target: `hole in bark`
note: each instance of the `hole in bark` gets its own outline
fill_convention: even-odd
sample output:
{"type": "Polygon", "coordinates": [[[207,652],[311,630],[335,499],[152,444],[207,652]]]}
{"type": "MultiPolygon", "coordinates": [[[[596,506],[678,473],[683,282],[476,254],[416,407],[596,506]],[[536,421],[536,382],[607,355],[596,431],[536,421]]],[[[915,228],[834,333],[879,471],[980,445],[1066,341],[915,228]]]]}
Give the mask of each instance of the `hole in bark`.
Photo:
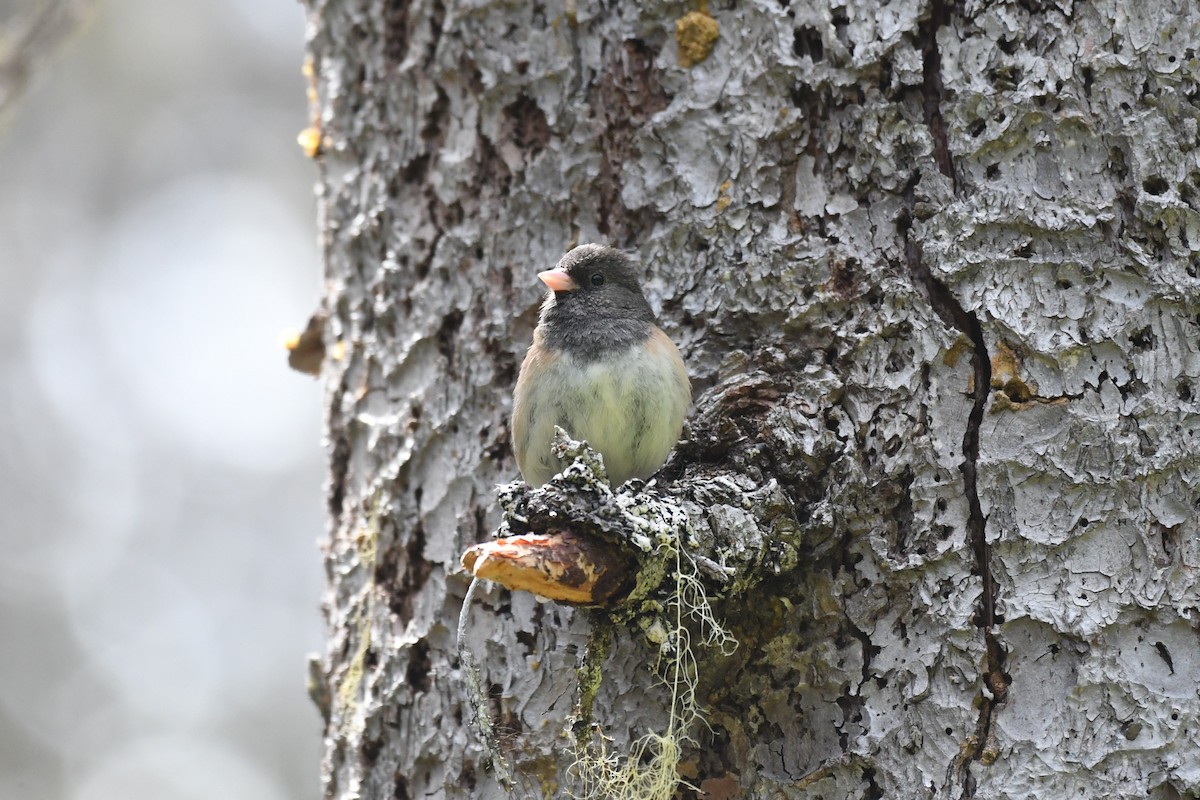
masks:
{"type": "MultiPolygon", "coordinates": [[[[1167,665],[1171,674],[1175,673],[1172,656],[1164,643],[1160,641],[1157,641],[1154,646],[1158,654],[1167,665]]],[[[1178,714],[1173,714],[1171,719],[1175,720],[1178,719],[1178,714]]]]}
{"type": "Polygon", "coordinates": [[[384,41],[383,52],[385,59],[397,64],[403,61],[407,54],[409,43],[409,3],[395,3],[389,5],[384,17],[384,41]]]}
{"type": "Polygon", "coordinates": [[[892,88],[893,76],[893,66],[891,57],[883,56],[880,61],[880,75],[878,84],[881,91],[891,99],[891,94],[890,89],[892,88]]]}
{"type": "Polygon", "coordinates": [[[1144,350],[1154,347],[1155,339],[1149,325],[1132,334],[1130,338],[1131,343],[1137,350],[1144,350]]]}
{"type": "Polygon", "coordinates": [[[1152,176],[1143,181],[1143,189],[1149,194],[1157,196],[1166,193],[1168,189],[1168,185],[1165,179],[1160,176],[1152,176]]]}
{"type": "Polygon", "coordinates": [[[812,89],[806,84],[802,82],[797,82],[791,89],[789,93],[793,107],[799,108],[808,109],[815,100],[816,96],[812,89]]]}
{"type": "MultiPolygon", "coordinates": [[[[429,38],[426,45],[423,63],[426,66],[430,65],[435,57],[438,43],[441,37],[446,10],[443,0],[433,0],[427,8],[423,8],[420,14],[429,22],[429,38]]],[[[401,4],[407,6],[412,4],[407,2],[401,4]]]]}
{"type": "Polygon", "coordinates": [[[368,770],[375,764],[383,747],[383,740],[378,738],[364,740],[360,753],[363,766],[368,770]]]}
{"type": "Polygon", "coordinates": [[[1008,55],[1013,55],[1017,49],[1018,43],[1015,39],[1011,40],[1006,39],[1002,39],[998,42],[998,46],[1001,51],[1008,55]]]}
{"type": "Polygon", "coordinates": [[[1014,251],[1014,255],[1019,258],[1028,259],[1034,255],[1034,251],[1032,242],[1026,242],[1019,247],[1014,251]]]}
{"type": "Polygon", "coordinates": [[[986,129],[986,121],[980,119],[970,123],[968,130],[969,134],[973,137],[979,137],[986,129]]]}
{"type": "Polygon", "coordinates": [[[865,793],[862,795],[865,800],[882,800],[885,796],[883,790],[878,784],[876,778],[876,771],[870,767],[863,770],[863,779],[867,784],[865,793]]]}
{"type": "Polygon", "coordinates": [[[794,55],[799,58],[808,57],[814,64],[823,60],[823,43],[820,33],[812,27],[806,26],[794,30],[792,50],[794,55]]]}
{"type": "MultiPolygon", "coordinates": [[[[411,537],[404,551],[404,574],[397,579],[394,551],[389,551],[388,555],[383,558],[377,572],[377,580],[388,592],[390,609],[399,619],[402,624],[406,624],[412,617],[414,596],[422,588],[432,571],[432,564],[423,557],[426,540],[423,522],[418,520],[414,527],[411,537]]],[[[420,488],[414,492],[415,506],[420,506],[420,488]]]]}
{"type": "Polygon", "coordinates": [[[985,177],[990,180],[996,179],[1000,174],[1000,169],[998,164],[990,164],[985,170],[985,177]]]}
{"type": "MultiPolygon", "coordinates": [[[[867,292],[866,299],[870,306],[877,309],[882,306],[884,298],[882,290],[877,287],[873,287],[867,292]]],[[[859,262],[855,259],[848,259],[847,263],[854,267],[859,267],[859,262]]]]}
{"type": "Polygon", "coordinates": [[[1110,148],[1107,166],[1118,178],[1125,179],[1128,174],[1128,168],[1124,152],[1117,147],[1110,148]]]}
{"type": "Polygon", "coordinates": [[[839,10],[832,16],[832,20],[838,40],[849,49],[853,53],[854,49],[847,33],[849,24],[849,20],[844,10],[839,10]]]}
{"type": "Polygon", "coordinates": [[[485,196],[507,196],[510,192],[512,180],[512,174],[507,165],[500,156],[493,143],[485,136],[481,134],[478,140],[478,145],[475,155],[478,165],[478,173],[485,189],[485,196]]]}
{"type": "Polygon", "coordinates": [[[421,183],[426,175],[430,161],[430,154],[422,154],[410,160],[403,168],[401,172],[401,176],[404,181],[410,183],[421,183]]]}
{"type": "Polygon", "coordinates": [[[456,343],[457,335],[463,323],[464,315],[461,310],[455,309],[447,313],[440,326],[437,336],[439,351],[449,364],[453,364],[456,351],[456,343]]]}
{"type": "Polygon", "coordinates": [[[392,800],[413,800],[406,777],[398,772],[393,779],[392,800]]]}
{"type": "Polygon", "coordinates": [[[1193,398],[1193,392],[1189,383],[1184,380],[1180,380],[1177,384],[1177,396],[1184,401],[1191,401],[1193,398]]]}
{"type": "Polygon", "coordinates": [[[996,68],[988,71],[988,81],[999,90],[1015,90],[1020,83],[1022,76],[1022,72],[1018,67],[1007,65],[1002,67],[996,68]]]}
{"type": "Polygon", "coordinates": [[[406,683],[418,694],[422,694],[428,691],[430,687],[430,679],[431,663],[429,655],[429,646],[426,640],[422,639],[414,643],[410,649],[408,663],[405,674],[406,683]]]}
{"type": "Polygon", "coordinates": [[[428,141],[438,137],[449,114],[450,104],[448,96],[443,89],[437,87],[435,100],[428,114],[425,124],[422,128],[420,134],[424,140],[428,141]]]}
{"type": "Polygon", "coordinates": [[[535,100],[527,95],[522,95],[503,110],[509,124],[511,140],[524,150],[528,150],[534,155],[542,151],[551,138],[551,134],[545,114],[535,100]]]}

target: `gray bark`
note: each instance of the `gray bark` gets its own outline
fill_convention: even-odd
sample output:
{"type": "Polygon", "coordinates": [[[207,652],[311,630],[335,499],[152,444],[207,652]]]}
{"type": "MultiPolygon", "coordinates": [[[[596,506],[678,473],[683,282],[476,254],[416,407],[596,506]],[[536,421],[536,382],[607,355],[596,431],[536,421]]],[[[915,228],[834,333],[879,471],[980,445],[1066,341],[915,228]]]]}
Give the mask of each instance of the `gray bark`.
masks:
{"type": "MultiPolygon", "coordinates": [[[[647,295],[690,366],[697,398],[688,431],[661,483],[670,502],[686,510],[705,556],[735,567],[734,581],[705,580],[739,646],[732,655],[697,647],[700,704],[707,718],[683,753],[684,777],[714,793],[751,798],[882,797],[1180,797],[1200,794],[1200,656],[1197,651],[1200,481],[1200,214],[1197,151],[1200,9],[1190,3],[887,3],[803,4],[786,0],[710,5],[721,38],[698,61],[686,4],[312,2],[308,13],[322,137],[320,193],[328,285],[326,341],[346,349],[325,363],[329,445],[328,650],[313,672],[327,727],[324,778],[329,798],[485,798],[506,796],[485,763],[465,696],[453,629],[467,585],[457,558],[501,523],[494,487],[517,474],[507,441],[509,397],[541,296],[534,277],[575,242],[601,241],[636,250],[645,265],[647,295]]],[[[669,702],[652,670],[657,651],[636,619],[574,610],[491,587],[469,613],[469,644],[480,661],[501,746],[519,776],[517,796],[560,796],[572,790],[565,747],[591,631],[612,633],[593,716],[617,751],[665,722],[669,702]]]]}

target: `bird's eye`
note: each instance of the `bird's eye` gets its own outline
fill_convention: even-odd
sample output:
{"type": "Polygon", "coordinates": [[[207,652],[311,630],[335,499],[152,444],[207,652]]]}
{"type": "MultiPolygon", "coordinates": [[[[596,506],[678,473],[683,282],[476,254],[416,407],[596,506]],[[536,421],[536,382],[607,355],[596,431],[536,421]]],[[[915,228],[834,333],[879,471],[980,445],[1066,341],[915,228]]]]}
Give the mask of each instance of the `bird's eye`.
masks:
{"type": "Polygon", "coordinates": [[[598,272],[591,274],[590,281],[592,286],[597,287],[602,286],[605,282],[605,277],[603,273],[598,272]]]}

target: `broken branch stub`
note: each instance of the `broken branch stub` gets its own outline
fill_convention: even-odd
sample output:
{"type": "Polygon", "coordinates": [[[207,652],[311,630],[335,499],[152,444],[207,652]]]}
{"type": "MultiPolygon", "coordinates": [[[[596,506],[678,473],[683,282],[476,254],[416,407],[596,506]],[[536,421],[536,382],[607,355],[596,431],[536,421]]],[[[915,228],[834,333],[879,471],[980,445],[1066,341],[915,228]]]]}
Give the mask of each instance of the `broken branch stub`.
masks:
{"type": "Polygon", "coordinates": [[[670,477],[667,486],[631,482],[615,489],[609,487],[600,454],[559,430],[554,445],[566,468],[548,484],[534,490],[519,480],[499,487],[497,496],[505,514],[495,540],[472,547],[463,556],[464,567],[474,575],[560,602],[583,605],[626,606],[648,597],[670,571],[667,554],[682,548],[715,593],[736,598],[761,581],[822,557],[835,545],[828,487],[843,484],[845,471],[855,469],[856,460],[847,458],[848,438],[836,391],[822,375],[806,376],[805,391],[797,391],[795,382],[759,371],[732,375],[712,390],[715,398],[693,417],[675,459],[663,472],[670,477]]]}
{"type": "Polygon", "coordinates": [[[528,591],[550,600],[579,605],[611,605],[655,588],[665,574],[661,556],[656,554],[656,543],[686,535],[687,517],[672,499],[627,485],[615,492],[608,484],[601,456],[584,442],[572,440],[560,429],[556,432],[555,451],[569,465],[547,485],[534,489],[519,481],[499,487],[499,501],[506,513],[495,540],[470,547],[462,557],[463,566],[476,577],[490,579],[510,589],[528,591]]]}

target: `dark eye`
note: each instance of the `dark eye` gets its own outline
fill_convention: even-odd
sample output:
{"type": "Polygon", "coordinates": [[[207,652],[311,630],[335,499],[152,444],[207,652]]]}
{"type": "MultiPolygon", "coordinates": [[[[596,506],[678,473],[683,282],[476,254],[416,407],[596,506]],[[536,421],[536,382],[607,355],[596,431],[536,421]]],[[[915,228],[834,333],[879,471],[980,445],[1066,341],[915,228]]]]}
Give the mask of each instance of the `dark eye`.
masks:
{"type": "Polygon", "coordinates": [[[590,282],[592,286],[597,287],[602,286],[605,282],[605,278],[604,274],[600,272],[595,272],[590,277],[590,282]]]}

